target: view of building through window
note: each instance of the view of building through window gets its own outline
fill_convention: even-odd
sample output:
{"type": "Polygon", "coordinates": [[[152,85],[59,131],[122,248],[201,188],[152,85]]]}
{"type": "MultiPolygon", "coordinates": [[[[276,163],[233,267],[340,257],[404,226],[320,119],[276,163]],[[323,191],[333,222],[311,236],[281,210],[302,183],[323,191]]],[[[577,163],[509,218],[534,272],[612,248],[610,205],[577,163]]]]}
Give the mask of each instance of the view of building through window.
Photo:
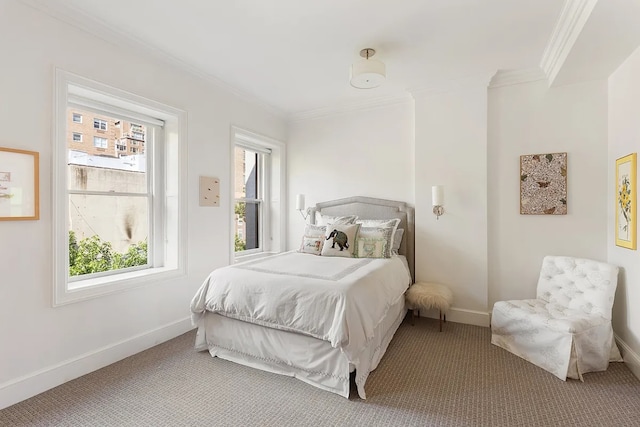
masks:
{"type": "Polygon", "coordinates": [[[152,195],[148,184],[149,176],[146,154],[150,136],[145,126],[105,114],[69,107],[67,113],[68,192],[69,198],[69,276],[75,276],[147,265],[152,195]]]}
{"type": "Polygon", "coordinates": [[[259,189],[259,153],[236,145],[235,150],[235,225],[235,252],[238,252],[260,248],[260,226],[259,221],[261,205],[261,195],[259,189]]]}

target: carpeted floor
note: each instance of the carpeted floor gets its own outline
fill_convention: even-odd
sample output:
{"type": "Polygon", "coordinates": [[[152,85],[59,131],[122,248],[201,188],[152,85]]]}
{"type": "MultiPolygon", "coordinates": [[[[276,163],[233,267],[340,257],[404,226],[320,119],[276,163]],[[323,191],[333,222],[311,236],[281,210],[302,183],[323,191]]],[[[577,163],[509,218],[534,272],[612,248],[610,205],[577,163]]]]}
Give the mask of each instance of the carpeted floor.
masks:
{"type": "Polygon", "coordinates": [[[640,426],[640,382],[623,363],[612,363],[606,372],[586,374],[584,383],[575,380],[561,381],[552,375],[501,349],[490,345],[490,329],[448,322],[441,334],[436,320],[422,318],[413,327],[406,322],[401,325],[378,369],[371,374],[366,386],[368,400],[360,400],[354,392],[350,400],[315,388],[295,379],[264,372],[211,357],[207,352],[197,353],[193,350],[195,332],[190,332],[153,348],[0,411],[0,426],[640,426]]]}

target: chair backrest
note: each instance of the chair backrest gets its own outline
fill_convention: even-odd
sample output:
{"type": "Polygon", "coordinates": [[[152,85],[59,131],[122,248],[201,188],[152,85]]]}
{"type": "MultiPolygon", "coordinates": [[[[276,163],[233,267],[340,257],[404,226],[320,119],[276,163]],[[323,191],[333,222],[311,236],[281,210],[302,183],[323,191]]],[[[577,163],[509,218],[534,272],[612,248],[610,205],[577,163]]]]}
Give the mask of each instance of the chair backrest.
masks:
{"type": "Polygon", "coordinates": [[[537,287],[537,298],[552,303],[556,303],[568,308],[580,310],[588,314],[598,314],[610,320],[617,282],[618,272],[618,267],[607,263],[586,259],[561,256],[546,256],[543,260],[541,271],[537,287]]]}

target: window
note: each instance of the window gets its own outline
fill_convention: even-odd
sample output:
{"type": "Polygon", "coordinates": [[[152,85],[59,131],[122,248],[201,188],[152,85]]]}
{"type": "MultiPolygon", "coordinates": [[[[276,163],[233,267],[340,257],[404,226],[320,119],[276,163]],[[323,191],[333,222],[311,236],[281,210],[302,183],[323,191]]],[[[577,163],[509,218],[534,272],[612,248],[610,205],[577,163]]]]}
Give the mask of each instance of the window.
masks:
{"type": "Polygon", "coordinates": [[[102,148],[106,149],[108,146],[108,142],[107,138],[100,137],[94,136],[94,146],[97,148],[102,148]]]}
{"type": "Polygon", "coordinates": [[[73,113],[72,116],[72,121],[75,123],[82,123],[82,115],[78,113],[73,113]]]}
{"type": "Polygon", "coordinates": [[[236,186],[235,193],[235,214],[237,218],[235,245],[235,252],[252,251],[260,251],[264,250],[262,229],[266,214],[264,210],[265,188],[265,169],[268,165],[270,151],[265,150],[257,151],[236,144],[235,151],[235,181],[236,186]]]}
{"type": "Polygon", "coordinates": [[[131,147],[130,151],[132,152],[130,153],[138,153],[138,148],[135,147],[131,147]]]}
{"type": "Polygon", "coordinates": [[[118,151],[126,151],[126,145],[117,144],[116,147],[118,151]]]}
{"type": "Polygon", "coordinates": [[[144,140],[144,134],[140,132],[132,132],[132,138],[139,140],[144,140]]]}
{"type": "Polygon", "coordinates": [[[107,122],[104,120],[96,118],[94,118],[93,123],[94,123],[93,127],[95,128],[93,129],[103,130],[107,131],[107,122]]]}
{"type": "Polygon", "coordinates": [[[232,214],[233,252],[233,259],[238,259],[243,257],[280,251],[284,246],[284,214],[282,216],[284,199],[284,144],[266,137],[233,127],[232,163],[234,172],[233,187],[235,201],[232,214]],[[273,202],[279,199],[279,203],[273,202]]]}
{"type": "MultiPolygon", "coordinates": [[[[184,130],[186,114],[167,106],[64,72],[56,70],[56,147],[54,153],[54,199],[55,255],[54,306],[95,297],[146,283],[154,283],[161,279],[185,274],[185,225],[177,220],[186,214],[185,163],[187,145],[178,143],[184,130]],[[114,150],[94,153],[92,147],[82,151],[64,138],[73,119],[68,113],[72,109],[98,115],[103,119],[95,119],[93,125],[106,128],[106,123],[133,119],[144,124],[147,139],[145,152],[134,157],[121,156],[114,150]]],[[[107,138],[94,137],[95,148],[108,148],[107,138]]]]}
{"type": "Polygon", "coordinates": [[[82,142],[82,134],[80,133],[74,132],[72,138],[74,142],[82,142]]]}

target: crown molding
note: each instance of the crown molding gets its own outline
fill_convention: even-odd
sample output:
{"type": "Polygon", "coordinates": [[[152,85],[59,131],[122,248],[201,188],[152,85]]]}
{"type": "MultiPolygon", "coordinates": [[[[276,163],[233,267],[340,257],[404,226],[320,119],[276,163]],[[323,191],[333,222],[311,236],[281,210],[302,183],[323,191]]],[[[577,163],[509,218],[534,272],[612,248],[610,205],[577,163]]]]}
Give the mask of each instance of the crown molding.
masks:
{"type": "Polygon", "coordinates": [[[410,88],[409,91],[414,99],[427,96],[431,96],[450,92],[481,87],[488,87],[492,78],[496,73],[495,69],[491,70],[485,70],[458,78],[454,79],[435,82],[432,85],[410,88]]]}
{"type": "Polygon", "coordinates": [[[394,105],[406,103],[412,100],[409,93],[405,92],[400,94],[381,97],[336,105],[298,112],[290,114],[289,121],[293,123],[303,121],[316,119],[356,112],[366,111],[388,107],[394,105]]]}
{"type": "Polygon", "coordinates": [[[541,68],[536,67],[536,68],[517,70],[498,70],[489,83],[489,88],[495,88],[526,83],[543,80],[547,80],[547,76],[541,68]]]}
{"type": "Polygon", "coordinates": [[[565,61],[594,8],[598,0],[565,0],[565,2],[558,21],[543,54],[540,64],[540,68],[544,71],[547,77],[549,86],[552,84],[565,61]]]}
{"type": "Polygon", "coordinates": [[[284,119],[288,118],[286,112],[258,98],[231,85],[193,65],[159,48],[148,43],[128,32],[109,27],[100,21],[80,10],[63,2],[52,2],[48,0],[17,0],[20,2],[53,18],[101,39],[106,42],[119,47],[126,45],[128,50],[133,50],[139,53],[148,55],[184,71],[236,96],[246,102],[264,109],[268,112],[284,119]]]}

